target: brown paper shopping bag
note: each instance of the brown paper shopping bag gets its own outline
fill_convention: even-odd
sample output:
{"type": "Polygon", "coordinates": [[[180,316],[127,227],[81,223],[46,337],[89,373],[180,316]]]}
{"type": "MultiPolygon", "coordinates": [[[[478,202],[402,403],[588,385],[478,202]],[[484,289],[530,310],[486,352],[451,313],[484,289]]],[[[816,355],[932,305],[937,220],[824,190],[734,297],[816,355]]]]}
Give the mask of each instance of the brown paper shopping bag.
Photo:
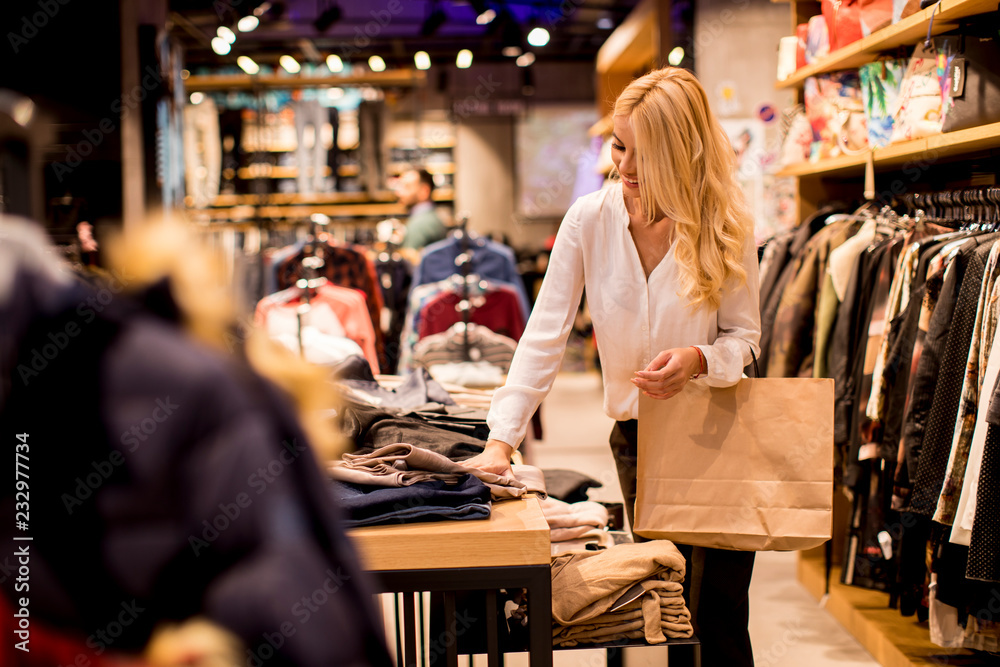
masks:
{"type": "Polygon", "coordinates": [[[731,388],[713,388],[695,380],[669,401],[640,396],[638,435],[638,489],[635,511],[637,535],[654,539],[668,539],[679,543],[735,550],[797,550],[815,547],[831,538],[833,482],[833,379],[745,378],[731,388]]]}

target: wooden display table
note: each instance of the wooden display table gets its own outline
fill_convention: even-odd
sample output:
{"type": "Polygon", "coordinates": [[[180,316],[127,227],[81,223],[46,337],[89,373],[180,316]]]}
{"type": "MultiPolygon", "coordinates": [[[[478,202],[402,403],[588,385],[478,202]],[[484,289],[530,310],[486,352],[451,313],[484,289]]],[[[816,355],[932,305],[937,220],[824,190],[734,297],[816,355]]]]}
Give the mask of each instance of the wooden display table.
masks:
{"type": "MultiPolygon", "coordinates": [[[[384,592],[414,593],[426,591],[444,592],[444,615],[446,619],[455,619],[455,591],[487,591],[487,610],[495,610],[497,588],[525,588],[529,590],[528,609],[531,665],[550,667],[552,660],[550,545],[549,528],[536,497],[529,496],[524,499],[494,502],[491,518],[478,521],[448,521],[355,528],[348,532],[360,555],[363,567],[375,575],[384,592]]],[[[415,610],[412,603],[404,606],[405,652],[397,646],[397,665],[417,665],[415,610]]],[[[497,624],[487,623],[487,649],[490,666],[501,664],[497,624]]],[[[449,636],[443,642],[448,665],[457,665],[457,636],[449,636]]]]}

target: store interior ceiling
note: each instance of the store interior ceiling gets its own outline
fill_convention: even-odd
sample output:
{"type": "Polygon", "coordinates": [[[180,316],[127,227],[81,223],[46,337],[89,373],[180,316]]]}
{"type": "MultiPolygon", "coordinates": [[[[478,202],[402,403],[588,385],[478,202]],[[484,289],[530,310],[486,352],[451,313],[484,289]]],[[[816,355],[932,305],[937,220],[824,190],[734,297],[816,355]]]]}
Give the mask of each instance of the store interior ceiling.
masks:
{"type": "Polygon", "coordinates": [[[281,57],[288,54],[301,63],[313,63],[319,68],[330,54],[343,54],[345,63],[366,63],[373,54],[381,57],[389,69],[414,66],[414,53],[424,50],[435,65],[454,64],[459,50],[469,49],[477,62],[513,62],[520,53],[533,52],[535,62],[593,62],[599,48],[639,0],[299,0],[264,2],[257,0],[170,0],[169,20],[173,34],[184,44],[186,63],[190,69],[234,67],[238,56],[246,55],[258,63],[276,69],[281,57]],[[220,27],[227,28],[236,36],[228,53],[220,54],[213,49],[212,39],[218,37],[220,27]],[[548,43],[541,47],[531,30],[543,27],[549,36],[548,43]],[[246,33],[240,29],[254,24],[254,28],[246,33]]]}

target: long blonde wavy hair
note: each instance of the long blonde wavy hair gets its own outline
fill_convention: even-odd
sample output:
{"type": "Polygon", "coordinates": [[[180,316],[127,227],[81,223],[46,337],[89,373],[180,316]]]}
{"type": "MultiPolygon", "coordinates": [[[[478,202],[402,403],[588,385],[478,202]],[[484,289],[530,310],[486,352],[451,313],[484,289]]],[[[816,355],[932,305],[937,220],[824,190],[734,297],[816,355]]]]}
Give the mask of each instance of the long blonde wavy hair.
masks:
{"type": "Polygon", "coordinates": [[[680,275],[682,292],[694,307],[704,306],[719,307],[722,289],[734,280],[738,286],[746,283],[746,272],[743,266],[744,244],[753,227],[753,220],[735,176],[736,158],[727,136],[711,110],[704,89],[691,73],[681,68],[669,67],[653,71],[631,82],[615,102],[614,115],[629,117],[635,139],[640,198],[643,214],[650,223],[665,217],[674,221],[675,253],[680,275]]]}

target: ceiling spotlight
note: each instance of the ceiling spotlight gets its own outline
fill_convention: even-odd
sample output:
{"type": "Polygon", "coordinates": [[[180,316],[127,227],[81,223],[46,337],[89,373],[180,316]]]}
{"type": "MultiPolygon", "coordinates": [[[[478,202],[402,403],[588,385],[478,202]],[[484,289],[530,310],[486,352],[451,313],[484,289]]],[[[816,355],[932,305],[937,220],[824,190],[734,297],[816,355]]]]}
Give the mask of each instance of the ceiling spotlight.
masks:
{"type": "Polygon", "coordinates": [[[534,27],[528,34],[527,41],[531,46],[538,47],[543,47],[549,43],[550,39],[549,31],[543,27],[534,27]]]}
{"type": "Polygon", "coordinates": [[[201,92],[193,92],[190,96],[190,100],[191,104],[196,105],[201,103],[204,99],[204,94],[201,92]]]}
{"type": "Polygon", "coordinates": [[[267,13],[271,8],[271,2],[263,2],[257,7],[253,11],[253,15],[260,17],[267,13]]]}
{"type": "Polygon", "coordinates": [[[329,70],[333,73],[338,73],[343,71],[344,65],[342,58],[337,54],[330,54],[326,59],[326,63],[329,70]]]}
{"type": "Polygon", "coordinates": [[[237,64],[242,70],[248,74],[253,75],[258,73],[260,69],[257,63],[251,58],[247,56],[239,56],[237,59],[237,64]]]}
{"type": "Polygon", "coordinates": [[[289,74],[297,74],[301,68],[300,64],[290,55],[282,55],[279,59],[280,64],[289,74]]]}
{"type": "Polygon", "coordinates": [[[447,17],[444,11],[436,6],[430,13],[424,21],[421,27],[421,35],[424,37],[431,37],[445,22],[447,17]]]}
{"type": "Polygon", "coordinates": [[[527,67],[535,62],[535,54],[531,52],[527,52],[517,58],[515,62],[520,67],[527,67]]]}
{"type": "Polygon", "coordinates": [[[381,56],[377,55],[371,55],[368,61],[370,69],[374,72],[381,72],[385,71],[386,67],[385,61],[381,56]]]}
{"type": "Polygon", "coordinates": [[[230,43],[223,38],[218,36],[211,39],[211,47],[216,54],[221,55],[226,55],[231,51],[230,43]]]}
{"type": "Polygon", "coordinates": [[[597,20],[596,25],[598,29],[605,30],[610,30],[614,28],[614,22],[612,18],[604,16],[597,20]]]}
{"type": "Polygon", "coordinates": [[[456,66],[459,68],[468,68],[471,66],[473,59],[473,53],[468,49],[461,49],[456,56],[456,66]]]}
{"type": "Polygon", "coordinates": [[[522,54],[522,50],[520,46],[507,46],[502,49],[502,54],[507,57],[517,57],[522,54]]]}
{"type": "Polygon", "coordinates": [[[419,51],[414,54],[414,63],[416,68],[420,70],[428,70],[431,66],[431,60],[429,54],[425,51],[419,51]]]}
{"type": "Polygon", "coordinates": [[[670,51],[667,59],[669,64],[675,67],[679,66],[684,59],[685,53],[683,47],[677,46],[670,51]]]}
{"type": "Polygon", "coordinates": [[[492,22],[496,17],[496,12],[492,8],[488,8],[478,15],[476,21],[477,25],[486,25],[492,22]]]}
{"type": "Polygon", "coordinates": [[[255,30],[259,24],[259,20],[257,16],[249,15],[241,18],[237,23],[237,27],[240,32],[246,33],[255,30]]]}
{"type": "Polygon", "coordinates": [[[321,13],[317,17],[314,22],[314,26],[318,32],[325,33],[331,27],[341,19],[342,13],[340,6],[336,3],[331,5],[321,13]]]}
{"type": "Polygon", "coordinates": [[[225,40],[227,43],[231,44],[235,43],[236,37],[235,33],[227,26],[219,26],[217,30],[217,36],[225,40]]]}

